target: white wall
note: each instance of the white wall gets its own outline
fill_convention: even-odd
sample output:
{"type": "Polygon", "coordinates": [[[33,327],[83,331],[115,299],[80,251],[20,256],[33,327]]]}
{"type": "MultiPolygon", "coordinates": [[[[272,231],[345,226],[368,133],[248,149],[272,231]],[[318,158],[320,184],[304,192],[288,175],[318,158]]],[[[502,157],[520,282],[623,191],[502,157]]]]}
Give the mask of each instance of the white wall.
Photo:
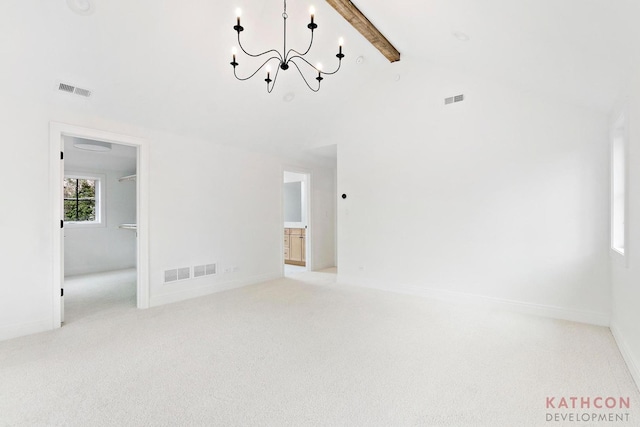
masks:
{"type": "MultiPolygon", "coordinates": [[[[50,329],[53,323],[53,302],[57,300],[52,288],[52,234],[59,219],[51,216],[51,199],[49,177],[49,121],[56,121],[144,138],[149,141],[150,151],[150,293],[152,306],[282,276],[282,171],[286,161],[266,154],[254,153],[204,140],[145,129],[95,116],[85,104],[74,106],[49,105],[43,100],[22,96],[17,92],[0,105],[0,123],[4,140],[14,142],[10,155],[0,158],[0,179],[4,182],[20,182],[5,189],[6,205],[21,207],[0,209],[0,266],[3,276],[0,286],[0,340],[50,329]],[[164,269],[203,264],[216,261],[221,269],[218,275],[165,285],[162,281],[164,269]],[[236,271],[223,273],[227,266],[237,267],[236,271]]],[[[335,254],[333,217],[330,213],[335,194],[330,191],[334,185],[335,170],[312,165],[293,164],[311,169],[314,178],[312,189],[317,216],[314,225],[319,231],[326,230],[326,238],[314,239],[314,261],[319,265],[333,264],[335,254]]]]}
{"type": "Polygon", "coordinates": [[[547,99],[488,80],[445,69],[424,66],[419,74],[404,74],[398,84],[385,84],[369,93],[366,105],[344,130],[338,150],[338,194],[347,193],[347,200],[338,199],[338,260],[340,281],[418,294],[460,296],[468,294],[513,302],[534,312],[608,325],[610,305],[610,288],[608,250],[608,181],[607,116],[567,104],[558,99],[547,99]],[[443,98],[464,93],[466,101],[445,107],[443,98]]]}
{"type": "Polygon", "coordinates": [[[52,270],[51,266],[52,252],[50,207],[49,188],[48,119],[44,106],[22,101],[18,95],[0,103],[0,125],[5,141],[20,141],[11,148],[11,155],[0,157],[0,178],[2,182],[20,182],[20,185],[8,185],[3,194],[4,199],[0,213],[0,267],[4,277],[0,282],[0,290],[4,296],[0,300],[0,340],[47,329],[52,326],[52,270]],[[8,209],[10,205],[21,206],[21,209],[8,209]]]}
{"type": "Polygon", "coordinates": [[[311,187],[311,198],[310,202],[311,213],[310,217],[311,227],[310,227],[312,250],[311,269],[318,270],[336,266],[336,240],[337,236],[336,219],[336,170],[331,168],[310,167],[311,179],[310,185],[311,187]]]}
{"type": "Polygon", "coordinates": [[[627,201],[625,259],[617,253],[611,251],[613,287],[613,308],[611,328],[636,382],[640,387],[640,336],[639,332],[640,318],[640,195],[638,191],[640,185],[640,132],[640,79],[636,71],[635,78],[631,83],[628,90],[621,99],[619,106],[611,117],[613,123],[621,112],[628,106],[627,111],[628,139],[627,144],[627,201]]]}
{"type": "Polygon", "coordinates": [[[118,178],[129,174],[118,171],[86,170],[81,172],[102,174],[106,176],[105,189],[105,227],[67,227],[64,232],[65,238],[65,276],[115,270],[136,267],[136,240],[135,231],[119,228],[120,223],[136,223],[136,186],[134,181],[119,182],[118,178]]]}

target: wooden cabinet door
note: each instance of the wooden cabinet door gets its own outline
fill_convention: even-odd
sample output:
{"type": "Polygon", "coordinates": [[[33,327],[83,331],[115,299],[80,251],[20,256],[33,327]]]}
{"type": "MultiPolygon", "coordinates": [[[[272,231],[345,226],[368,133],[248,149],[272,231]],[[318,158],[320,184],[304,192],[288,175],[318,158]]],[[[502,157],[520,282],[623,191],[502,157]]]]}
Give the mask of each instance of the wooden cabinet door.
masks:
{"type": "Polygon", "coordinates": [[[289,260],[301,262],[304,261],[303,253],[304,249],[304,237],[299,235],[290,235],[290,241],[289,260]]]}
{"type": "Polygon", "coordinates": [[[285,262],[289,260],[290,258],[289,252],[290,250],[290,230],[286,227],[284,230],[284,242],[283,240],[284,246],[284,258],[285,262]]]}

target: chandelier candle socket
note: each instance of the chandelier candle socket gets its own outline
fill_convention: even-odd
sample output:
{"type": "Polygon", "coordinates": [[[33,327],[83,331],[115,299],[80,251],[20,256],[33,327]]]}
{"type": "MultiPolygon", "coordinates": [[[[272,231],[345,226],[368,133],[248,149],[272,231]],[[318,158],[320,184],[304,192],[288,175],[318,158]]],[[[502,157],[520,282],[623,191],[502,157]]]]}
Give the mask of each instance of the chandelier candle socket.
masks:
{"type": "Polygon", "coordinates": [[[292,48],[287,51],[287,18],[288,20],[286,0],[284,0],[284,9],[282,14],[284,31],[283,34],[283,48],[282,53],[274,48],[258,54],[253,54],[246,51],[241,42],[240,34],[244,29],[240,22],[241,12],[240,8],[236,10],[236,24],[233,28],[237,33],[239,47],[246,55],[255,58],[271,55],[251,74],[246,77],[239,77],[236,69],[239,65],[236,58],[237,51],[235,47],[232,50],[232,62],[230,63],[233,67],[234,75],[237,79],[242,81],[250,79],[258,73],[262,68],[266,68],[267,74],[265,81],[267,84],[267,92],[271,93],[275,86],[277,79],[280,70],[288,70],[292,64],[296,69],[309,89],[317,93],[320,89],[320,85],[324,75],[331,75],[337,73],[341,66],[341,61],[345,56],[342,51],[344,42],[343,38],[339,38],[339,48],[336,56],[338,59],[338,66],[334,71],[328,72],[322,71],[321,65],[313,66],[305,57],[311,49],[314,37],[314,30],[319,27],[315,22],[315,8],[310,7],[310,23],[306,26],[311,32],[310,42],[306,50],[302,53],[292,48]],[[304,74],[302,68],[306,68],[310,71],[315,70],[318,74],[316,78],[317,86],[311,86],[304,74]],[[273,79],[271,79],[271,68],[269,63],[276,60],[277,66],[273,79]]]}
{"type": "Polygon", "coordinates": [[[270,78],[271,67],[268,64],[266,67],[267,74],[267,78],[264,80],[267,82],[267,86],[272,80],[270,78]]]}

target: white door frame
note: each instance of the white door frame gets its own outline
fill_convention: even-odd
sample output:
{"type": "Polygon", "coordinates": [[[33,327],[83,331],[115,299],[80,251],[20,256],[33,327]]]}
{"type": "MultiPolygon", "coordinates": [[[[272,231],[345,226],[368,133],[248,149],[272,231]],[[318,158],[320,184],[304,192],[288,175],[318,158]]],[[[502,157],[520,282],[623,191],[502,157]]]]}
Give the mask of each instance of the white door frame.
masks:
{"type": "Polygon", "coordinates": [[[147,140],[139,138],[115,133],[56,122],[50,122],[50,179],[52,230],[53,241],[52,278],[52,305],[53,309],[52,324],[53,329],[61,327],[61,310],[60,297],[63,281],[64,256],[62,252],[63,236],[63,230],[60,225],[63,209],[63,200],[62,191],[64,172],[60,158],[60,153],[64,151],[63,136],[71,136],[137,147],[136,213],[137,227],[137,308],[149,308],[149,237],[148,233],[149,197],[148,189],[149,171],[149,149],[147,140]]]}
{"type": "MultiPolygon", "coordinates": [[[[312,199],[311,192],[313,175],[311,170],[298,167],[283,166],[281,177],[280,191],[281,209],[281,219],[280,223],[284,226],[284,195],[283,191],[284,175],[285,172],[289,172],[306,175],[307,177],[305,185],[305,190],[307,195],[306,200],[306,208],[307,216],[306,220],[307,226],[305,233],[305,266],[307,271],[313,271],[313,263],[312,242],[313,238],[312,215],[312,199]]],[[[281,263],[282,273],[284,276],[284,244],[282,241],[280,250],[281,256],[281,263]]]]}

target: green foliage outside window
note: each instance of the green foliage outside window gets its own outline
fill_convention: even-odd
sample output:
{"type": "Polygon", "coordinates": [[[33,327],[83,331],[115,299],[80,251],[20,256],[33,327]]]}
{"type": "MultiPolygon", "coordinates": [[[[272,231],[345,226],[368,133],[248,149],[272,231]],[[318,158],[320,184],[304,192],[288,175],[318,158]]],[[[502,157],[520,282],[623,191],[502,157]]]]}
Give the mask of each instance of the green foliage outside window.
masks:
{"type": "Polygon", "coordinates": [[[76,222],[89,221],[96,221],[96,180],[88,179],[64,178],[64,217],[65,221],[72,221],[76,222]]]}

